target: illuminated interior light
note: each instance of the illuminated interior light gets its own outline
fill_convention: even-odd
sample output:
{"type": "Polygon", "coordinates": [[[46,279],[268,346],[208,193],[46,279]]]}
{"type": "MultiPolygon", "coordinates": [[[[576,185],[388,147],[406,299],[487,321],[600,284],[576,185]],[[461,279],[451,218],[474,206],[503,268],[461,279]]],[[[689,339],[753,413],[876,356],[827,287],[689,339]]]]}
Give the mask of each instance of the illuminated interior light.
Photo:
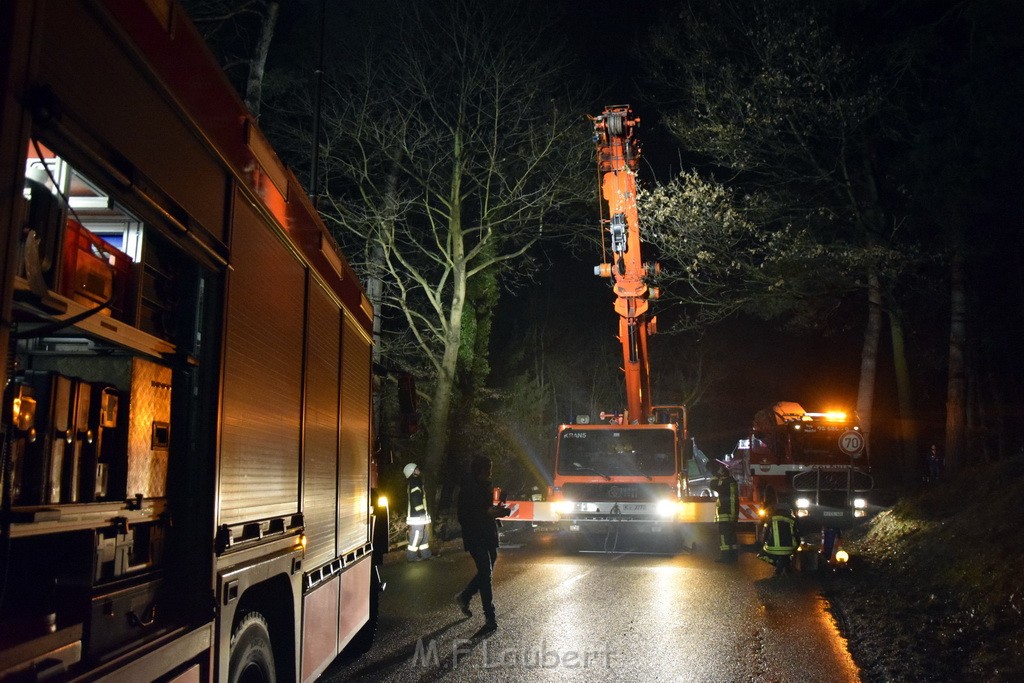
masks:
{"type": "Polygon", "coordinates": [[[835,559],[837,563],[844,564],[849,561],[849,555],[846,550],[839,549],[835,554],[835,559]]]}

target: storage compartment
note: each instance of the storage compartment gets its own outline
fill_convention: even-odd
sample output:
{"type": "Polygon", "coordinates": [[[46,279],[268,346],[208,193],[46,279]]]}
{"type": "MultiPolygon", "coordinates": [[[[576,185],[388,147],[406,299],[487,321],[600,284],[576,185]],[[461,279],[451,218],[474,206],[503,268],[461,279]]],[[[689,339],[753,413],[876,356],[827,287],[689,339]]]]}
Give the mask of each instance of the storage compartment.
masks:
{"type": "Polygon", "coordinates": [[[94,440],[95,430],[90,421],[91,386],[86,382],[54,372],[29,370],[19,379],[30,387],[36,402],[35,436],[21,439],[15,449],[17,459],[14,504],[19,505],[34,505],[78,502],[82,493],[83,469],[88,459],[84,451],[94,440]]]}
{"type": "Polygon", "coordinates": [[[99,583],[122,578],[156,568],[163,562],[164,536],[164,528],[160,523],[150,523],[129,525],[125,523],[97,531],[93,581],[99,583]]]}
{"type": "Polygon", "coordinates": [[[116,655],[120,650],[156,637],[166,632],[171,622],[166,587],[162,578],[126,587],[92,598],[84,632],[84,655],[86,659],[102,661],[116,655]]]}
{"type": "Polygon", "coordinates": [[[91,530],[86,530],[12,539],[9,565],[6,569],[8,585],[19,587],[6,593],[3,610],[0,614],[0,648],[42,637],[60,630],[83,625],[90,598],[91,549],[94,535],[91,530]]]}
{"type": "Polygon", "coordinates": [[[131,356],[67,355],[38,352],[29,359],[34,369],[23,376],[36,391],[37,416],[46,416],[50,410],[49,426],[40,426],[37,419],[38,444],[29,444],[20,467],[26,493],[21,496],[19,504],[121,500],[138,497],[152,498],[165,496],[171,423],[171,368],[145,359],[131,356]],[[36,474],[36,469],[49,463],[49,468],[44,475],[36,474]],[[36,489],[41,489],[40,500],[31,497],[36,489]]]}
{"type": "Polygon", "coordinates": [[[60,284],[60,293],[84,305],[97,306],[110,300],[111,304],[100,313],[133,323],[127,316],[126,304],[133,290],[133,278],[132,261],[129,256],[91,232],[76,220],[69,217],[65,231],[60,284]]]}
{"type": "Polygon", "coordinates": [[[194,269],[178,252],[164,246],[159,236],[150,235],[144,243],[141,261],[138,265],[138,307],[136,316],[138,329],[168,341],[175,341],[179,334],[180,300],[189,287],[186,283],[194,273],[194,269]]]}

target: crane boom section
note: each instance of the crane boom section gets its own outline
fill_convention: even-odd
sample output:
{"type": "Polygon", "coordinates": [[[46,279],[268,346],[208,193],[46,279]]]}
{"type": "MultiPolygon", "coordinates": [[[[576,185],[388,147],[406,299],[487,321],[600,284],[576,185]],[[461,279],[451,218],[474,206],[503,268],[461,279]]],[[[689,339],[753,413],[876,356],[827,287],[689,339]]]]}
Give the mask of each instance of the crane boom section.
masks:
{"type": "Polygon", "coordinates": [[[649,300],[657,292],[647,286],[646,277],[652,269],[643,261],[636,197],[636,170],[640,154],[633,134],[640,121],[633,115],[628,105],[613,105],[606,108],[594,121],[601,192],[603,201],[601,224],[609,239],[604,263],[595,269],[595,273],[612,279],[615,296],[614,308],[619,317],[619,340],[622,346],[628,422],[647,421],[652,414],[647,339],[655,330],[655,319],[648,316],[649,300]]]}

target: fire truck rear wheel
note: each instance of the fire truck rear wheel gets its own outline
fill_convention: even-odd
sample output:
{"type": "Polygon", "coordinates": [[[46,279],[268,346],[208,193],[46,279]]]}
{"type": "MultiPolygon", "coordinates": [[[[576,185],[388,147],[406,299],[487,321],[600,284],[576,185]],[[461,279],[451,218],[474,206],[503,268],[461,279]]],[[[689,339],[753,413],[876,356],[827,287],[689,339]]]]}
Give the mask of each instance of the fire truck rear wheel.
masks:
{"type": "Polygon", "coordinates": [[[276,673],[272,645],[266,620],[259,612],[248,612],[242,616],[231,637],[230,650],[229,679],[230,683],[276,683],[276,673]]]}

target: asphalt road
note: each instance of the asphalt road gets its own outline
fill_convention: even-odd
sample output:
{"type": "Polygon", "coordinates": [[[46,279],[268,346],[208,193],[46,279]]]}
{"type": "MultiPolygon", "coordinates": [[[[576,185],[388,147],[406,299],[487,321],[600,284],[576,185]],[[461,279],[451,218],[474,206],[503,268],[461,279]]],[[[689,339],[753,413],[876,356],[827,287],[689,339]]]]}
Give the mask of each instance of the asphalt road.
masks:
{"type": "MultiPolygon", "coordinates": [[[[499,629],[485,639],[472,637],[483,622],[478,597],[470,604],[475,616],[464,618],[452,598],[474,574],[472,560],[460,549],[449,549],[431,560],[411,564],[394,557],[382,570],[388,586],[382,598],[377,640],[370,652],[357,660],[340,657],[320,679],[326,682],[351,680],[396,681],[661,681],[840,682],[861,679],[812,576],[774,577],[770,566],[758,560],[748,544],[736,565],[715,564],[712,552],[683,552],[672,555],[629,552],[630,544],[622,541],[615,553],[563,553],[550,533],[525,532],[507,534],[495,570],[495,599],[499,629]]],[[[741,533],[740,543],[753,541],[741,533]]]]}

